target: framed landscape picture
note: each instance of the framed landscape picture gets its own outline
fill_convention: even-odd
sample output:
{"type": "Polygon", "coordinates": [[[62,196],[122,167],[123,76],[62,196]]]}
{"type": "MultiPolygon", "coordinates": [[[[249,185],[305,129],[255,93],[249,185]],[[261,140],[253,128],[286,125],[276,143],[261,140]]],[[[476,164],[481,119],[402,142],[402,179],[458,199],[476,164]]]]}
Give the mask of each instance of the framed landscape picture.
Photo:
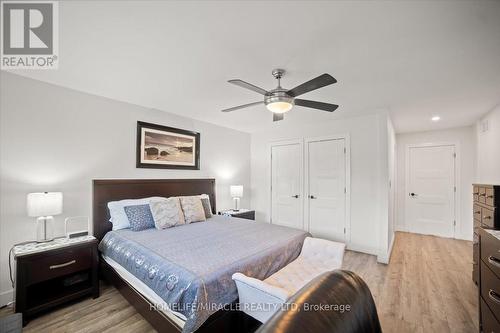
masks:
{"type": "Polygon", "coordinates": [[[188,169],[199,170],[200,158],[200,133],[139,121],[137,123],[137,159],[136,166],[139,168],[157,168],[180,169],[188,169]]]}

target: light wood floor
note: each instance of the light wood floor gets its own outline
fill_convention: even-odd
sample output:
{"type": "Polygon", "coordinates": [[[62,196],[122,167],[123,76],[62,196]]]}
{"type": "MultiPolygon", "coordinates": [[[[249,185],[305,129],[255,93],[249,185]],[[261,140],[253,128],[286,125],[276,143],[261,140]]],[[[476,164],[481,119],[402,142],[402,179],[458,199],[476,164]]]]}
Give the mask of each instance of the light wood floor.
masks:
{"type": "Polygon", "coordinates": [[[368,285],[375,299],[380,320],[384,332],[477,332],[478,322],[478,300],[477,289],[471,278],[472,262],[472,242],[407,233],[397,232],[389,265],[376,264],[376,257],[354,252],[346,252],[344,268],[355,272],[361,276],[368,285]]]}
{"type": "MultiPolygon", "coordinates": [[[[384,332],[476,332],[478,327],[477,300],[477,290],[471,279],[472,242],[397,232],[392,257],[389,265],[378,264],[374,256],[347,251],[344,260],[344,268],[356,272],[367,282],[375,299],[382,326],[384,332]]],[[[33,320],[24,328],[26,332],[155,332],[152,328],[112,286],[103,286],[101,297],[95,300],[89,299],[70,305],[33,320]]],[[[10,313],[12,309],[2,309],[0,316],[10,313]]]]}

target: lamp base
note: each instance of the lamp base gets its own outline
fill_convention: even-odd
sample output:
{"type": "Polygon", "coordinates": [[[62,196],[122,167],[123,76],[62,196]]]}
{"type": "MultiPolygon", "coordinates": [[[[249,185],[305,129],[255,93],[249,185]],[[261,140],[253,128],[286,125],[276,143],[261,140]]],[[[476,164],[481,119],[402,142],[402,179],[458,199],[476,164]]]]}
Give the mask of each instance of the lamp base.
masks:
{"type": "Polygon", "coordinates": [[[234,197],[233,199],[235,203],[235,205],[233,209],[233,211],[238,212],[240,207],[239,206],[240,202],[240,198],[238,197],[234,197]]]}
{"type": "Polygon", "coordinates": [[[43,217],[39,217],[37,220],[37,238],[36,242],[39,243],[49,242],[53,240],[54,239],[53,234],[53,230],[52,226],[53,222],[53,217],[51,216],[45,216],[43,217]]]}

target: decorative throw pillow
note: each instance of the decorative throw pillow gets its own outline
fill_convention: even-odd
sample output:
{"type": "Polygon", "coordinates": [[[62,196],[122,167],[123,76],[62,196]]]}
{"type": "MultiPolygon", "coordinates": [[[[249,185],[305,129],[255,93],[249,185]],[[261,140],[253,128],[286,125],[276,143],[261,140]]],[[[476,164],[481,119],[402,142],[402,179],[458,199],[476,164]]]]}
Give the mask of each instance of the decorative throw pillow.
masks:
{"type": "Polygon", "coordinates": [[[201,199],[199,196],[185,196],[183,197],[179,197],[184,215],[185,221],[188,224],[193,222],[206,221],[205,213],[201,199]]]}
{"type": "Polygon", "coordinates": [[[144,205],[125,206],[124,209],[130,224],[131,231],[139,231],[155,227],[154,221],[149,204],[142,204],[144,205]]]}
{"type": "Polygon", "coordinates": [[[149,204],[150,200],[157,199],[161,199],[161,197],[148,197],[150,198],[134,199],[127,199],[116,201],[112,201],[107,204],[109,210],[110,216],[110,221],[113,225],[112,230],[117,230],[121,229],[130,228],[130,224],[126,214],[125,215],[124,207],[127,206],[140,205],[149,204]]]}
{"type": "Polygon", "coordinates": [[[185,223],[183,213],[181,207],[179,198],[175,197],[165,198],[150,201],[150,206],[156,229],[164,229],[183,224],[185,223]]]}
{"type": "Polygon", "coordinates": [[[205,216],[207,219],[213,217],[210,201],[209,196],[206,194],[205,194],[200,195],[200,196],[202,203],[203,208],[204,210],[205,216]]]}

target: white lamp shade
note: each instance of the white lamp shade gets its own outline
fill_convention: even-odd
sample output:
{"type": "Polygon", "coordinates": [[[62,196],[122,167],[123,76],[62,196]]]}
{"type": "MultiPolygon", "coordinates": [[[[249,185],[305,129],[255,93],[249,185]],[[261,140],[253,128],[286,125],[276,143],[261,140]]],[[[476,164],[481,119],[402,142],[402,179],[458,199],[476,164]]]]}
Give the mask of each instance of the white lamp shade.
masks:
{"type": "Polygon", "coordinates": [[[230,187],[230,193],[232,198],[236,197],[240,198],[243,197],[243,186],[241,185],[233,185],[231,186],[230,187]]]}
{"type": "Polygon", "coordinates": [[[27,206],[28,216],[33,217],[50,216],[57,215],[62,213],[63,201],[63,196],[61,192],[42,192],[38,193],[29,193],[27,196],[27,206]]]}

